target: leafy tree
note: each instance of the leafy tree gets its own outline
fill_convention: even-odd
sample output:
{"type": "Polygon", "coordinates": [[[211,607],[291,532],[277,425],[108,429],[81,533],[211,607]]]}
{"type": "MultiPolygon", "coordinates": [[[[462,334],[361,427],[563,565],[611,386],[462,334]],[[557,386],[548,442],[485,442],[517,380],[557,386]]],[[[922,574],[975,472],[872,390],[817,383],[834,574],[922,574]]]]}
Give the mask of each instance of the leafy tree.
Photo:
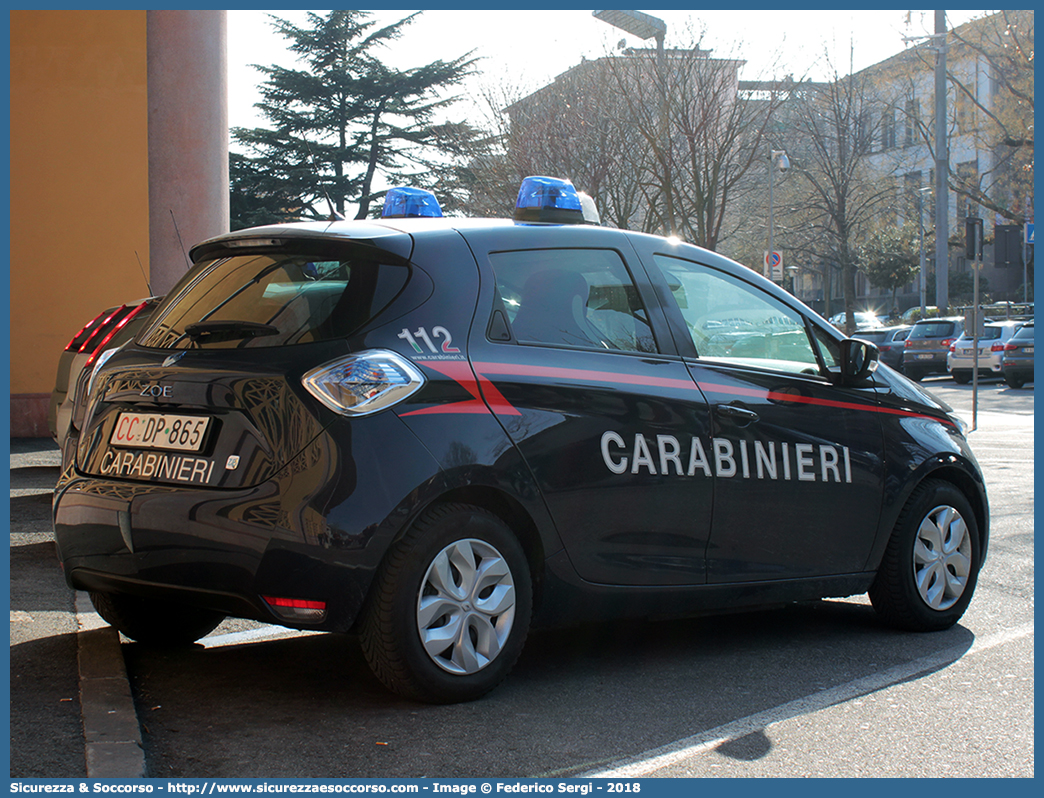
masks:
{"type": "Polygon", "coordinates": [[[469,155],[477,134],[467,123],[440,121],[457,98],[442,93],[460,84],[474,69],[470,54],[405,70],[394,69],[379,60],[380,48],[400,38],[419,12],[377,30],[367,11],[333,10],[324,17],[310,11],[303,27],[273,16],[273,27],[286,38],[304,68],[292,69],[276,66],[255,66],[265,77],[258,107],[271,124],[270,128],[234,129],[231,135],[255,157],[240,163],[235,188],[259,198],[270,197],[276,184],[281,183],[276,211],[314,217],[343,214],[349,202],[358,201],[356,218],[365,218],[381,192],[378,183],[409,184],[441,192],[440,180],[453,172],[451,160],[469,155]]]}
{"type": "Polygon", "coordinates": [[[255,226],[297,220],[305,213],[301,199],[290,191],[281,176],[271,174],[263,161],[251,159],[239,153],[229,152],[230,194],[230,230],[236,230],[255,226]]]}
{"type": "Polygon", "coordinates": [[[891,313],[898,316],[898,305],[896,296],[899,289],[911,282],[919,273],[919,248],[917,227],[911,223],[901,227],[889,226],[874,229],[858,249],[860,268],[864,273],[872,286],[892,291],[891,313]]]}

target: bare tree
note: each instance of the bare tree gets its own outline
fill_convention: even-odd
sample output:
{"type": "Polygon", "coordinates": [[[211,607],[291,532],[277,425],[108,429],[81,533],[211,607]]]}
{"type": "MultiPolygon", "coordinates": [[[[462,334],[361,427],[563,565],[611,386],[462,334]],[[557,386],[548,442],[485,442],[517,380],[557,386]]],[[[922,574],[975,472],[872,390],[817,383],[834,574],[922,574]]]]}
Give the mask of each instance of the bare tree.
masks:
{"type": "Polygon", "coordinates": [[[840,273],[849,335],[854,328],[855,280],[858,264],[857,245],[860,234],[882,209],[895,201],[894,181],[874,179],[869,160],[882,115],[872,112],[877,103],[872,84],[864,73],[841,78],[835,71],[832,81],[815,85],[800,94],[792,112],[789,152],[793,172],[798,176],[804,188],[789,225],[795,231],[790,240],[791,248],[801,248],[807,258],[836,266],[840,273]]]}
{"type": "MultiPolygon", "coordinates": [[[[948,121],[950,138],[963,134],[971,136],[977,149],[991,154],[990,168],[981,171],[950,163],[948,185],[956,194],[1017,224],[1028,221],[1030,210],[1025,199],[1033,193],[1034,177],[1034,11],[999,11],[983,19],[972,21],[950,32],[947,78],[953,92],[952,116],[948,121]]],[[[907,115],[907,121],[934,155],[934,122],[917,112],[907,115]]],[[[934,53],[929,48],[920,47],[910,51],[926,70],[934,68],[934,53]]]]}
{"type": "Polygon", "coordinates": [[[775,82],[759,93],[740,92],[739,71],[744,62],[736,58],[715,58],[700,46],[700,38],[690,36],[690,46],[659,53],[651,50],[629,51],[629,57],[612,59],[609,63],[621,96],[625,99],[633,132],[646,145],[640,161],[634,161],[632,171],[639,174],[646,207],[641,229],[678,235],[713,251],[728,233],[729,209],[752,187],[748,174],[765,148],[772,119],[789,91],[775,82]]]}

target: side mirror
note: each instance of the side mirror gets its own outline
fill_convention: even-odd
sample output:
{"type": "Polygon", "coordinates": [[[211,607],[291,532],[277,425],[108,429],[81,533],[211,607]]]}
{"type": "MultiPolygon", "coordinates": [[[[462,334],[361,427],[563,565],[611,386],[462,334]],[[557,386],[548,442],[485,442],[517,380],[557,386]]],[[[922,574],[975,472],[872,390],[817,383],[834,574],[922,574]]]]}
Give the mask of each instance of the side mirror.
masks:
{"type": "Polygon", "coordinates": [[[840,368],[842,377],[846,381],[857,381],[864,380],[877,369],[879,361],[879,351],[876,345],[868,342],[856,339],[846,339],[841,342],[840,349],[840,368]]]}

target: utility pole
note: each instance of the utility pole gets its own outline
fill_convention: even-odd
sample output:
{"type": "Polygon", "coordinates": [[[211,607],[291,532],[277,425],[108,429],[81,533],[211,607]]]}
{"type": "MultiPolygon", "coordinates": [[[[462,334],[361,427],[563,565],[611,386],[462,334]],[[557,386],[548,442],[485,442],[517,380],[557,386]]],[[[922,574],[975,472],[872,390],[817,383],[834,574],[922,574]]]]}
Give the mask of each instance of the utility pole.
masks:
{"type": "Polygon", "coordinates": [[[949,264],[948,241],[948,218],[949,202],[947,186],[949,157],[947,135],[946,24],[945,11],[935,10],[935,39],[936,58],[935,81],[935,142],[936,262],[936,304],[941,315],[949,306],[948,289],[948,268],[949,264]]]}

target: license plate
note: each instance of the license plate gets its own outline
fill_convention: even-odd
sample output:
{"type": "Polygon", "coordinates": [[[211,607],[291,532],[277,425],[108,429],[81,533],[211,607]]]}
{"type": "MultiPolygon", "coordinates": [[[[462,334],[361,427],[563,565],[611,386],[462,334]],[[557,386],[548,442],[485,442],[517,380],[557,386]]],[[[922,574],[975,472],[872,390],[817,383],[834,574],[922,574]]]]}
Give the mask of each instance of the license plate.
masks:
{"type": "Polygon", "coordinates": [[[931,354],[917,354],[915,359],[922,360],[931,360],[934,356],[931,354]]]}
{"type": "Polygon", "coordinates": [[[109,441],[111,446],[195,452],[201,450],[210,419],[208,417],[153,413],[120,412],[109,441]]]}
{"type": "Polygon", "coordinates": [[[1034,347],[1030,346],[1028,347],[1023,347],[1022,352],[1026,354],[1032,354],[1034,350],[1034,347]]]}

